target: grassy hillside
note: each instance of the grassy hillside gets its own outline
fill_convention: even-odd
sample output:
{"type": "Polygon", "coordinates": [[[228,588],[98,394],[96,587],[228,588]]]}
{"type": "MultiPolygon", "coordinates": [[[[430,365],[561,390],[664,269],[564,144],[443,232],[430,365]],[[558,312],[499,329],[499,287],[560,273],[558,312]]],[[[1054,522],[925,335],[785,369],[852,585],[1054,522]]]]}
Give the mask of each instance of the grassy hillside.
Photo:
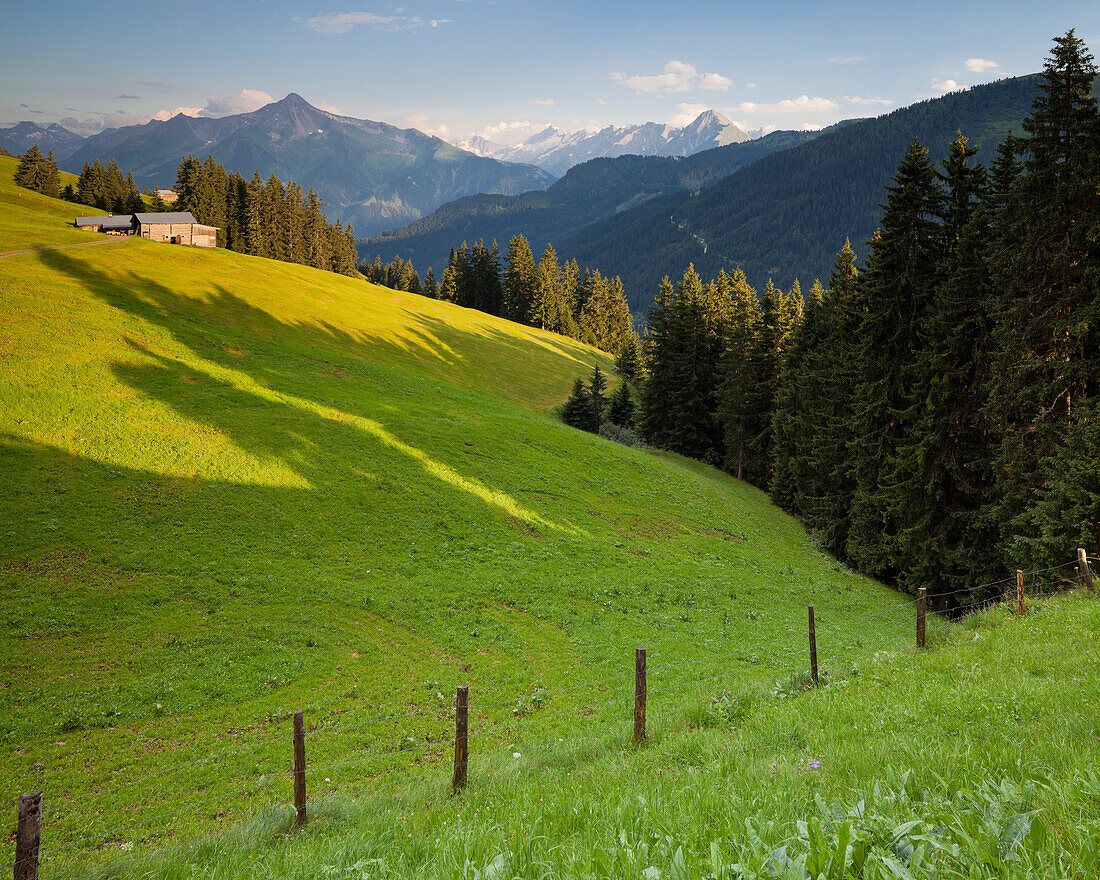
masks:
{"type": "MultiPolygon", "coordinates": [[[[895,594],[834,564],[761,493],[699,464],[613,445],[559,424],[548,412],[603,355],[580,344],[464,309],[301,267],[233,254],[129,240],[98,247],[52,250],[0,259],[0,603],[8,637],[0,645],[0,738],[6,759],[0,794],[12,817],[19,792],[45,790],[44,876],[60,876],[231,827],[263,805],[288,803],[289,716],[295,708],[308,712],[312,795],[345,797],[373,782],[406,785],[410,776],[446,777],[454,686],[471,685],[477,756],[525,749],[530,742],[628,726],[633,648],[648,647],[651,691],[690,699],[709,675],[763,688],[801,656],[807,602],[816,603],[824,663],[832,664],[840,647],[907,645],[912,613],[895,594]]],[[[6,173],[0,187],[7,209],[3,247],[102,240],[68,228],[72,207],[15,192],[6,173]]]]}
{"type": "Polygon", "coordinates": [[[687,707],[658,715],[646,747],[633,747],[618,730],[564,740],[515,738],[500,757],[476,762],[479,745],[474,727],[472,782],[459,798],[449,795],[445,767],[417,767],[399,788],[377,777],[358,781],[370,796],[354,801],[343,794],[317,801],[306,830],[293,835],[287,807],[262,812],[228,836],[146,861],[123,858],[118,876],[253,878],[606,878],[704,880],[751,878],[909,880],[952,878],[1092,878],[1100,875],[1100,726],[1092,709],[1100,695],[1100,657],[1088,645],[1100,625],[1100,605],[1094,596],[1077,595],[1034,604],[1022,619],[996,609],[951,626],[937,623],[930,651],[916,655],[906,645],[873,652],[865,646],[839,657],[828,685],[807,691],[789,677],[768,686],[728,680],[698,686],[687,707]]]}

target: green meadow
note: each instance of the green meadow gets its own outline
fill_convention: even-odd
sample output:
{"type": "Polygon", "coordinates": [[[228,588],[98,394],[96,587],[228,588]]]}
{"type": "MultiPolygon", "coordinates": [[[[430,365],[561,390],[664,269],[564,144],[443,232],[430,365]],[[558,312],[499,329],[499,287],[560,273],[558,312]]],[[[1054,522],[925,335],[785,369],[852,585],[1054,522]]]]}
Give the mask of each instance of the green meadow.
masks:
{"type": "MultiPolygon", "coordinates": [[[[935,877],[1088,876],[1100,842],[1098,682],[1098,605],[1087,593],[1037,602],[1022,620],[997,609],[955,624],[931,620],[931,650],[915,654],[910,600],[837,564],[762,493],[711,468],[673,456],[619,446],[564,426],[552,414],[578,376],[612,364],[602,352],[478,312],[298,266],[235,254],[131,241],[0,258],[0,609],[7,636],[0,644],[0,811],[7,812],[0,862],[9,863],[18,794],[44,791],[42,877],[581,877],[892,876],[935,877]],[[291,832],[291,715],[306,712],[311,824],[291,832]],[[456,685],[470,685],[471,785],[459,796],[448,795],[456,685]],[[635,646],[648,649],[650,738],[642,747],[629,743],[635,646]],[[824,686],[806,689],[806,604],[814,603],[824,686]]],[[[0,251],[100,240],[69,225],[78,208],[13,187],[14,159],[0,159],[0,251]]]]}

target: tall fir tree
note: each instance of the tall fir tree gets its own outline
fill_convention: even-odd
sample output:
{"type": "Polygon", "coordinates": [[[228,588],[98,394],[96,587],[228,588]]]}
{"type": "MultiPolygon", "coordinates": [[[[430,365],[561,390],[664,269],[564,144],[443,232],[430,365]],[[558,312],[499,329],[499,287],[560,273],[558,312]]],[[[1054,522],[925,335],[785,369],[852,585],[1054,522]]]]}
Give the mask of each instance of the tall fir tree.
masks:
{"type": "Polygon", "coordinates": [[[534,306],[537,280],[537,272],[535,262],[527,240],[523,235],[515,235],[510,239],[505,260],[505,273],[503,285],[503,316],[520,323],[530,323],[534,306]]]}
{"type": "Polygon", "coordinates": [[[630,383],[624,380],[617,387],[611,396],[608,403],[607,420],[614,425],[627,428],[634,428],[635,405],[630,388],[630,383]]]}
{"type": "Polygon", "coordinates": [[[601,370],[597,363],[589,379],[588,391],[589,403],[591,415],[590,430],[598,433],[603,422],[608,402],[605,393],[608,384],[606,376],[601,370]]]}
{"type": "Polygon", "coordinates": [[[755,384],[754,361],[761,334],[762,317],[756,293],[741,270],[736,270],[728,280],[730,302],[727,320],[722,342],[717,413],[722,427],[725,452],[724,468],[739,479],[746,479],[746,467],[751,456],[750,445],[758,429],[751,410],[755,384]]]}
{"type": "Polygon", "coordinates": [[[1062,515],[1053,516],[1049,497],[1069,495],[1050,463],[1081,447],[1081,437],[1093,434],[1088,420],[1096,415],[1095,399],[1100,391],[1100,144],[1100,118],[1091,92],[1098,70],[1088,49],[1072,30],[1057,39],[1040,77],[1039,93],[1024,124],[1024,167],[1009,193],[999,223],[1000,234],[994,261],[994,284],[1001,292],[996,313],[997,357],[988,412],[997,443],[994,459],[996,493],[995,520],[1001,524],[1005,561],[1022,568],[1041,567],[1067,555],[1069,534],[1087,529],[1088,523],[1071,530],[1062,515]]]}
{"type": "Polygon", "coordinates": [[[673,371],[673,359],[671,330],[674,290],[670,280],[666,275],[660,285],[653,304],[649,309],[647,330],[644,340],[644,356],[646,368],[646,378],[642,388],[640,426],[643,437],[654,446],[666,447],[669,439],[671,427],[671,402],[673,371]]]}
{"type": "Polygon", "coordinates": [[[880,232],[872,242],[867,267],[862,278],[864,312],[856,355],[859,372],[850,452],[855,482],[846,552],[858,568],[874,576],[892,578],[897,574],[898,533],[905,518],[892,476],[896,468],[900,448],[912,429],[912,372],[920,353],[919,342],[930,310],[941,247],[942,194],[927,149],[915,140],[906,152],[887,191],[880,232]]]}
{"type": "Polygon", "coordinates": [[[990,531],[984,509],[991,500],[987,433],[983,410],[990,379],[993,291],[988,262],[989,222],[979,200],[984,198],[985,168],[970,161],[977,152],[960,133],[950,145],[940,178],[944,186],[942,258],[933,303],[920,331],[920,349],[909,373],[911,406],[902,418],[910,433],[899,441],[894,468],[888,477],[900,528],[897,535],[899,553],[904,562],[898,579],[910,593],[924,585],[931,594],[943,593],[966,601],[966,590],[996,579],[996,534],[990,531]]]}

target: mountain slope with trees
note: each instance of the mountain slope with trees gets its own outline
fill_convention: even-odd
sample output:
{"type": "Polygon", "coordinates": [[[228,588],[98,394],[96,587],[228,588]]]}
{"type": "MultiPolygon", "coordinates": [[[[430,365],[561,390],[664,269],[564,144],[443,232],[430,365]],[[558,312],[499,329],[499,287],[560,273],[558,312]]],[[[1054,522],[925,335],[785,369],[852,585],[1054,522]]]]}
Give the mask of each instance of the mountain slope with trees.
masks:
{"type": "Polygon", "coordinates": [[[1007,136],[989,157],[960,132],[934,152],[915,138],[907,145],[890,180],[862,271],[848,243],[835,259],[825,289],[816,283],[804,297],[797,280],[786,294],[769,280],[762,292],[752,291],[740,270],[704,285],[691,265],[677,286],[663,281],[650,314],[640,426],[645,439],[671,450],[716,463],[771,492],[777,502],[806,521],[824,548],[859,570],[915,592],[920,586],[953,607],[999,595],[999,581],[1018,568],[1047,571],[1071,558],[1076,548],[1100,546],[1100,115],[1092,92],[1098,70],[1086,46],[1072,31],[1056,39],[1019,136],[1007,136]]]}
{"type": "Polygon", "coordinates": [[[769,277],[785,288],[798,278],[807,284],[828,274],[830,262],[847,237],[860,254],[877,226],[882,192],[907,145],[916,137],[933,149],[933,159],[941,159],[957,129],[989,155],[1010,130],[1018,132],[1037,92],[1036,75],[1003,80],[912,105],[881,117],[853,122],[791,149],[768,156],[697,194],[678,193],[606,219],[555,245],[561,253],[622,277],[633,311],[642,311],[669,267],[693,264],[704,277],[741,268],[754,286],[763,287],[769,277]]]}
{"type": "Polygon", "coordinates": [[[454,199],[485,192],[510,194],[542,189],[554,181],[553,176],[535,166],[519,165],[477,156],[413,129],[400,129],[387,124],[341,116],[315,108],[293,92],[283,99],[253,112],[214,119],[179,115],[167,120],[110,130],[90,137],[60,165],[78,173],[84,162],[115,160],[121,166],[132,170],[139,186],[163,186],[172,181],[182,155],[211,156],[228,170],[249,175],[256,169],[265,180],[272,174],[316,190],[331,215],[366,235],[409,222],[454,199]]]}
{"type": "Polygon", "coordinates": [[[595,222],[669,193],[696,191],[708,182],[715,182],[769,154],[796,146],[823,134],[819,132],[778,131],[760,139],[707,150],[686,158],[626,155],[615,158],[594,159],[571,168],[565,176],[544,191],[526,193],[516,196],[478,195],[444,205],[430,215],[405,226],[360,242],[360,255],[367,259],[396,253],[406,260],[439,270],[446,262],[450,250],[464,241],[507,241],[517,234],[526,237],[536,252],[562,241],[595,222]]]}

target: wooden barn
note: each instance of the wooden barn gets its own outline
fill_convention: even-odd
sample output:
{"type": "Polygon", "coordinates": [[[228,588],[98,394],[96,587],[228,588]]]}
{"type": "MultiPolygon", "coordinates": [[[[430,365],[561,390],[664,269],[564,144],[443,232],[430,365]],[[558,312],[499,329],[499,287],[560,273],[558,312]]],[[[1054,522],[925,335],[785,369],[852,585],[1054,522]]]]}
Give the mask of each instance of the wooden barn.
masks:
{"type": "Polygon", "coordinates": [[[166,212],[164,213],[137,213],[133,215],[133,229],[139,237],[155,241],[199,247],[217,247],[217,228],[198,223],[190,212],[166,212]]]}
{"type": "Polygon", "coordinates": [[[79,229],[110,234],[136,235],[149,240],[168,243],[213,248],[217,246],[217,227],[198,223],[190,212],[164,212],[160,213],[140,213],[119,215],[76,217],[73,224],[79,229]]]}
{"type": "Polygon", "coordinates": [[[133,214],[79,217],[75,218],[74,224],[77,228],[82,230],[112,234],[124,234],[128,235],[133,233],[133,214]]]}

